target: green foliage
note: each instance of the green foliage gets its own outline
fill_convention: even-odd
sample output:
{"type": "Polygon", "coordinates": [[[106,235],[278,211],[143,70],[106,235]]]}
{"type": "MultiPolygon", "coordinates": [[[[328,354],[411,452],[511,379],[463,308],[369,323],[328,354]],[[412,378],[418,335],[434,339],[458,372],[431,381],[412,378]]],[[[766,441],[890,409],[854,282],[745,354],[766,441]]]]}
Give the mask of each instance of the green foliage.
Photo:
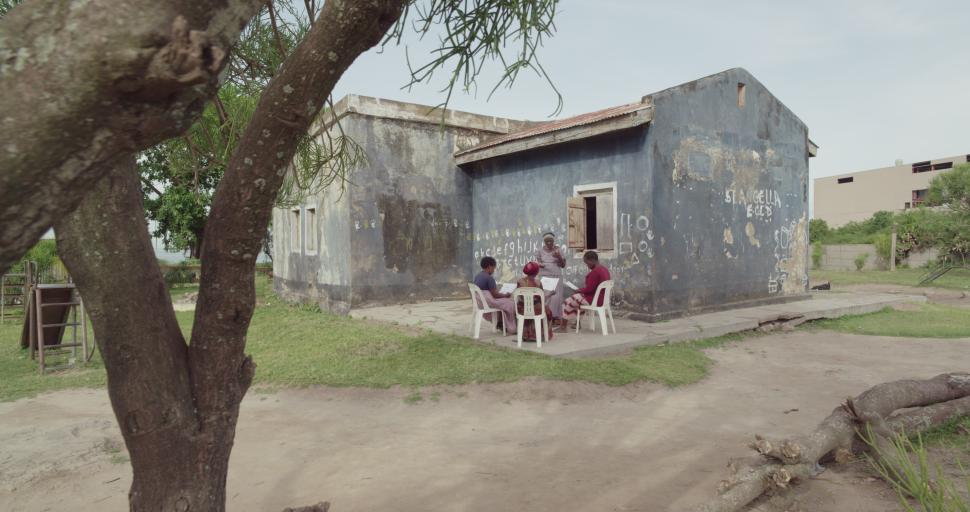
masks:
{"type": "Polygon", "coordinates": [[[809,225],[809,241],[812,243],[823,241],[830,236],[831,230],[826,221],[822,219],[815,218],[810,220],[809,225]]]}
{"type": "Polygon", "coordinates": [[[869,257],[869,253],[861,253],[854,258],[854,264],[857,271],[862,271],[869,257]]]}
{"type": "Polygon", "coordinates": [[[879,233],[872,236],[872,243],[876,249],[877,256],[888,263],[891,256],[892,248],[892,242],[891,233],[879,233]]]}
{"type": "Polygon", "coordinates": [[[923,433],[922,437],[927,446],[940,446],[952,450],[970,455],[970,415],[952,419],[937,426],[923,433]]]}
{"type": "Polygon", "coordinates": [[[56,241],[52,239],[42,239],[34,246],[21,258],[21,262],[26,261],[31,261],[36,263],[38,269],[48,269],[57,266],[63,265],[57,253],[56,241]]]}
{"type": "Polygon", "coordinates": [[[952,480],[938,463],[931,466],[925,446],[920,435],[913,439],[901,434],[895,434],[884,442],[877,442],[872,428],[868,427],[862,437],[873,448],[874,456],[867,456],[868,463],[880,477],[891,485],[898,494],[900,503],[907,512],[970,512],[970,502],[967,497],[970,492],[970,476],[964,471],[963,478],[952,480]],[[911,503],[910,498],[918,504],[918,508],[911,503]]]}
{"type": "Polygon", "coordinates": [[[10,11],[15,7],[23,2],[23,0],[0,0],[0,20],[10,11]]]}
{"type": "Polygon", "coordinates": [[[956,213],[963,216],[970,216],[970,163],[955,166],[951,171],[938,174],[931,181],[927,193],[927,205],[943,206],[956,213]]]}
{"type": "Polygon", "coordinates": [[[816,241],[812,242],[812,252],[811,256],[813,269],[819,269],[821,266],[822,259],[824,255],[824,248],[821,241],[816,241]]]}
{"type": "Polygon", "coordinates": [[[197,271],[188,267],[187,263],[183,262],[176,266],[168,268],[164,270],[163,278],[170,289],[181,285],[193,283],[197,278],[197,271]]]}
{"type": "Polygon", "coordinates": [[[831,230],[820,240],[824,244],[874,244],[880,258],[889,261],[891,249],[891,232],[893,223],[897,226],[897,241],[895,258],[897,263],[906,258],[912,253],[935,247],[940,250],[942,259],[959,262],[970,260],[970,216],[953,209],[935,209],[920,207],[897,213],[885,212],[878,212],[871,218],[861,222],[851,222],[839,228],[831,230]]]}

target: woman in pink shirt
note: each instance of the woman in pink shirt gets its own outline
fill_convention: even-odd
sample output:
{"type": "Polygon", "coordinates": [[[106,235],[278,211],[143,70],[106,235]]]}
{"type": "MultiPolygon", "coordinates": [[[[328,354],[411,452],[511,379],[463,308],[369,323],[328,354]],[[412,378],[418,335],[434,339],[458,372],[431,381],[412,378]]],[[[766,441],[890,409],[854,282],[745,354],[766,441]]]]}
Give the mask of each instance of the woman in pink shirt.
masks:
{"type": "MultiPolygon", "coordinates": [[[[583,259],[590,271],[587,275],[585,281],[585,286],[569,297],[565,299],[563,306],[563,316],[564,322],[563,329],[567,328],[567,319],[575,318],[580,310],[580,306],[591,304],[594,298],[594,294],[597,288],[602,282],[610,280],[609,270],[598,262],[598,254],[594,251],[587,251],[584,255],[583,259]]],[[[601,296],[597,306],[602,306],[603,297],[601,296]]]]}

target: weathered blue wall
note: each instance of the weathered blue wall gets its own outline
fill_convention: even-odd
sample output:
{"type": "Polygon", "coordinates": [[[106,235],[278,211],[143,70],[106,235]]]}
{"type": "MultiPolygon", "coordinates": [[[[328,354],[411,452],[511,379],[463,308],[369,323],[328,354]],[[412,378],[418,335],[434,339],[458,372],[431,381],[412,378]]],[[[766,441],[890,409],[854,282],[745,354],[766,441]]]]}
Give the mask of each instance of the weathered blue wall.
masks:
{"type": "MultiPolygon", "coordinates": [[[[649,208],[652,187],[650,161],[642,149],[649,138],[649,129],[639,127],[611,134],[489,160],[470,166],[467,171],[472,177],[474,251],[469,262],[469,272],[477,271],[479,258],[487,255],[495,257],[499,264],[496,273],[497,281],[510,282],[521,276],[521,267],[532,258],[541,243],[541,233],[551,230],[556,234],[561,245],[565,246],[566,220],[566,198],[573,195],[573,187],[615,182],[617,190],[617,210],[622,221],[635,224],[636,218],[649,208]]],[[[602,259],[617,279],[623,278],[625,290],[645,286],[648,282],[637,273],[629,275],[628,258],[602,259]]],[[[580,286],[587,270],[578,253],[567,259],[566,279],[580,286]]],[[[631,242],[632,231],[627,237],[619,236],[619,242],[631,242]]],[[[574,254],[564,248],[564,254],[574,254]]]]}
{"type": "Polygon", "coordinates": [[[276,289],[290,298],[318,302],[326,309],[342,312],[369,303],[392,303],[446,297],[464,297],[467,293],[467,259],[471,251],[471,186],[468,176],[454,165],[453,153],[459,148],[474,145],[493,133],[464,128],[351,113],[340,122],[344,133],[362,146],[367,155],[367,164],[354,170],[343,194],[333,188],[308,201],[318,205],[321,247],[317,255],[304,249],[287,250],[292,245],[286,209],[277,210],[274,215],[276,230],[274,268],[276,289]]]}
{"type": "Polygon", "coordinates": [[[637,299],[651,313],[681,312],[781,296],[797,296],[807,291],[808,247],[807,225],[808,143],[807,127],[760,83],[743,69],[734,69],[652,95],[655,108],[649,152],[656,170],[652,201],[655,206],[652,221],[663,248],[656,253],[653,293],[637,299]],[[745,84],[745,103],[742,109],[738,103],[738,84],[745,84]]]}
{"type": "Polygon", "coordinates": [[[351,243],[354,304],[465,295],[463,288],[466,281],[464,256],[470,253],[471,203],[469,179],[453,163],[453,154],[456,150],[456,129],[389,119],[365,117],[357,120],[358,126],[353,136],[367,151],[370,165],[355,172],[354,181],[362,185],[353,189],[350,213],[352,226],[351,243]]]}
{"type": "MultiPolygon", "coordinates": [[[[605,261],[617,283],[617,301],[625,307],[656,318],[749,302],[804,294],[807,286],[807,127],[746,71],[735,69],[654,94],[654,120],[646,127],[502,157],[466,166],[472,177],[474,241],[469,274],[482,254],[498,258],[500,281],[512,280],[537,246],[540,232],[549,228],[564,237],[566,202],[575,185],[617,181],[617,252],[605,261]],[[738,106],[738,83],[745,83],[745,107],[738,106]]],[[[586,270],[576,254],[570,261],[566,277],[579,285],[586,270]]]]}

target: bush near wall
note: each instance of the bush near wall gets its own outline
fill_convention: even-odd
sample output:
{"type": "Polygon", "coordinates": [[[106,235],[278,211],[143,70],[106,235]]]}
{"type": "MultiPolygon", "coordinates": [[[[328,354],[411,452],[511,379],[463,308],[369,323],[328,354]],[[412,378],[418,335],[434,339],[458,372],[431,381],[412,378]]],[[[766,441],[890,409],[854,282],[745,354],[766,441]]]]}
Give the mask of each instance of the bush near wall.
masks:
{"type": "Polygon", "coordinates": [[[891,235],[893,223],[897,225],[896,263],[900,264],[912,254],[937,248],[940,261],[970,261],[970,218],[944,209],[920,207],[897,213],[887,212],[877,212],[872,218],[859,222],[851,222],[839,228],[831,229],[823,223],[810,224],[810,239],[817,243],[829,245],[870,244],[874,246],[880,259],[889,262],[891,247],[891,235]],[[812,226],[817,228],[813,237],[812,226]]]}

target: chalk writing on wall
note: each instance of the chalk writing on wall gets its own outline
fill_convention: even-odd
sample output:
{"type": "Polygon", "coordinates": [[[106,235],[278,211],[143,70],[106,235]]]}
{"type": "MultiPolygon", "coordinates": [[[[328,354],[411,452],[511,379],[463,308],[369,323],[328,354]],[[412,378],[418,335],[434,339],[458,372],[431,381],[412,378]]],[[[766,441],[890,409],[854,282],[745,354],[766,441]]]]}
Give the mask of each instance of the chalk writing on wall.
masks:
{"type": "Polygon", "coordinates": [[[761,189],[749,190],[730,188],[725,190],[724,201],[727,204],[742,206],[745,210],[747,218],[752,219],[770,220],[777,209],[782,206],[781,198],[778,192],[772,189],[761,189]]]}

